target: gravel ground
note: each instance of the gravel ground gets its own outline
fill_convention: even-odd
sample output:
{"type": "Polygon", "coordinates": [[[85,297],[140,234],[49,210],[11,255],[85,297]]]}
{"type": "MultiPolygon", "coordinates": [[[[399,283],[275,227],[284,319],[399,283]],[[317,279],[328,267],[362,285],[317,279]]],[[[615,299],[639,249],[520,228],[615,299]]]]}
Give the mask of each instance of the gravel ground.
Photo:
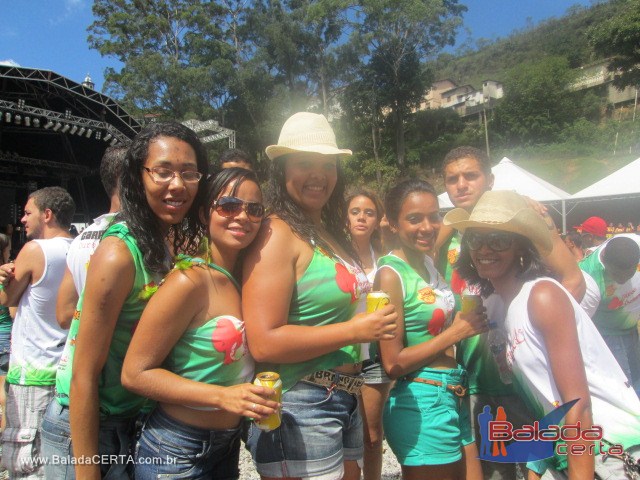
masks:
{"type": "MultiPolygon", "coordinates": [[[[383,448],[383,457],[382,480],[396,480],[401,478],[401,474],[400,467],[395,457],[388,446],[385,441],[383,448]]],[[[242,444],[240,455],[240,480],[259,480],[260,478],[255,469],[250,455],[242,444]]]]}

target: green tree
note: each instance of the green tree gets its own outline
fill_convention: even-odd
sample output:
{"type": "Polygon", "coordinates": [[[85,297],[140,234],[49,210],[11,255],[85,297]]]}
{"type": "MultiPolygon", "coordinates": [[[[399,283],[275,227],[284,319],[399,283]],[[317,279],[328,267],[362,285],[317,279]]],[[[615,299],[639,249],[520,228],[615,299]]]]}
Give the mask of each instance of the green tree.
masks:
{"type": "Polygon", "coordinates": [[[616,14],[591,28],[589,32],[591,43],[596,53],[609,59],[608,70],[615,73],[613,84],[620,89],[628,86],[640,86],[640,0],[618,0],[611,2],[616,8],[616,14]]]}
{"type": "Polygon", "coordinates": [[[393,122],[397,164],[402,170],[405,165],[405,124],[407,115],[415,108],[431,83],[431,79],[422,67],[422,63],[444,46],[453,44],[456,30],[461,23],[461,14],[467,9],[455,0],[362,0],[355,5],[356,17],[359,21],[355,26],[352,41],[366,48],[367,55],[369,59],[369,71],[374,73],[374,84],[383,109],[389,111],[393,122]]]}
{"type": "Polygon", "coordinates": [[[92,10],[96,19],[89,29],[89,44],[103,55],[116,57],[124,65],[120,71],[109,67],[106,73],[105,90],[138,111],[159,113],[180,119],[190,116],[206,116],[219,107],[225,96],[225,81],[232,66],[232,51],[222,37],[223,33],[218,26],[226,11],[214,2],[202,2],[190,0],[95,0],[92,10]]]}
{"type": "Polygon", "coordinates": [[[562,128],[570,123],[574,115],[574,104],[572,95],[567,88],[573,77],[573,73],[569,68],[567,59],[560,57],[549,57],[538,62],[520,65],[508,71],[504,84],[505,94],[502,103],[496,108],[499,128],[507,136],[507,141],[514,145],[525,144],[548,143],[556,139],[562,128]]]}

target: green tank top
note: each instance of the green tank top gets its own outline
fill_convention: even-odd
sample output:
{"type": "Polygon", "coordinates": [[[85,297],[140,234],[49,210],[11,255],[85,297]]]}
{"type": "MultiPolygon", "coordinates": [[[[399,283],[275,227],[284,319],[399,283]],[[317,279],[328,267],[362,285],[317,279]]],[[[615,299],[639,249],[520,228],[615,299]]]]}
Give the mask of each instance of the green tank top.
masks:
{"type": "MultiPolygon", "coordinates": [[[[501,381],[497,365],[487,344],[487,333],[463,339],[457,346],[456,353],[457,361],[467,369],[469,394],[481,394],[494,396],[507,395],[512,395],[516,393],[514,386],[505,384],[501,381]]],[[[457,231],[451,238],[449,243],[441,246],[438,266],[446,281],[450,286],[455,298],[456,311],[460,311],[461,301],[461,295],[467,284],[454,267],[460,253],[460,235],[457,231]]]]}
{"type": "MultiPolygon", "coordinates": [[[[360,294],[368,283],[365,274],[361,271],[325,253],[316,246],[311,262],[295,286],[289,308],[288,325],[320,326],[344,322],[353,317],[360,294]]],[[[345,364],[358,363],[360,356],[360,344],[343,347],[343,348],[303,362],[292,364],[259,364],[256,371],[274,371],[279,373],[283,383],[283,391],[287,391],[298,381],[305,376],[318,370],[329,369],[345,364]]]]}
{"type": "Polygon", "coordinates": [[[12,319],[10,315],[9,309],[8,307],[0,306],[0,333],[6,334],[7,333],[11,333],[12,325],[12,319]]]}
{"type": "Polygon", "coordinates": [[[406,348],[429,341],[441,332],[445,326],[452,318],[454,307],[454,299],[451,291],[437,271],[430,257],[425,257],[425,264],[430,277],[430,282],[426,281],[404,260],[392,254],[388,254],[378,259],[378,272],[384,268],[389,268],[394,271],[399,278],[402,286],[403,298],[404,322],[403,342],[406,348]]]}
{"type": "MultiPolygon", "coordinates": [[[[201,326],[191,329],[187,329],[175,345],[165,361],[165,368],[185,378],[204,383],[228,386],[251,381],[253,374],[253,361],[248,350],[246,340],[244,322],[230,315],[223,315],[211,319],[201,326]]],[[[212,263],[206,263],[203,259],[186,257],[181,256],[178,264],[180,269],[206,265],[224,274],[239,288],[237,283],[230,273],[221,267],[212,263]]]]}
{"type": "MultiPolygon", "coordinates": [[[[135,276],[133,287],[126,299],[117,320],[109,350],[107,359],[99,378],[99,398],[101,419],[112,416],[121,417],[131,417],[137,415],[147,400],[127,390],[121,384],[121,373],[123,361],[134,331],[148,300],[156,289],[161,276],[152,274],[145,269],[142,254],[135,240],[124,223],[116,223],[109,227],[101,239],[113,236],[122,240],[129,250],[134,262],[135,276]]],[[[69,406],[69,394],[72,372],[72,367],[77,335],[81,319],[84,291],[80,297],[71,325],[67,341],[58,368],[56,379],[56,399],[62,405],[69,406]]]]}

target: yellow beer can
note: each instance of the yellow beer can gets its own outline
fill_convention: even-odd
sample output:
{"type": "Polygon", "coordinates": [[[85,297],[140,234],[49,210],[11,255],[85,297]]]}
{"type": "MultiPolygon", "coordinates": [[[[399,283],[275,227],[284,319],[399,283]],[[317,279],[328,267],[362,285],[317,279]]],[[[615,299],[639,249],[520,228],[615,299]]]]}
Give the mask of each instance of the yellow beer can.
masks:
{"type": "MultiPolygon", "coordinates": [[[[256,375],[254,382],[254,384],[271,388],[276,392],[272,399],[281,404],[282,396],[282,382],[278,373],[274,372],[263,372],[256,375]]],[[[277,411],[265,418],[255,421],[256,425],[262,430],[267,431],[271,431],[280,427],[281,423],[281,412],[279,408],[277,411]]]]}
{"type": "Polygon", "coordinates": [[[390,298],[388,294],[382,291],[375,291],[367,294],[366,305],[366,312],[371,313],[385,306],[390,303],[390,298]]]}
{"type": "Polygon", "coordinates": [[[461,298],[461,313],[465,314],[475,310],[477,308],[482,305],[482,298],[480,295],[472,294],[463,294],[461,298]]]}

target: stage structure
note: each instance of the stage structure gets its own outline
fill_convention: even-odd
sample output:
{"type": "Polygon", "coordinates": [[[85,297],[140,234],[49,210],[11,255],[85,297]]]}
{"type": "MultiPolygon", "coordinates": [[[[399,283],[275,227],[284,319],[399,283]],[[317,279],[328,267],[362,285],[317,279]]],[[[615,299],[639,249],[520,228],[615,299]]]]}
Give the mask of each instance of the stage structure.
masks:
{"type": "Polygon", "coordinates": [[[199,137],[202,143],[211,143],[228,137],[229,148],[235,148],[236,144],[235,134],[234,130],[223,127],[219,125],[218,121],[214,120],[198,121],[200,120],[188,120],[181,123],[199,134],[205,133],[199,137]],[[209,135],[205,134],[210,131],[209,135]]]}
{"type": "Polygon", "coordinates": [[[45,186],[59,185],[68,189],[77,203],[76,222],[91,222],[93,217],[108,210],[108,200],[99,179],[98,169],[103,153],[108,146],[128,144],[143,126],[112,99],[94,90],[92,81],[88,76],[83,83],[77,83],[51,71],[0,64],[0,225],[19,222],[22,208],[29,193],[45,186]]]}

